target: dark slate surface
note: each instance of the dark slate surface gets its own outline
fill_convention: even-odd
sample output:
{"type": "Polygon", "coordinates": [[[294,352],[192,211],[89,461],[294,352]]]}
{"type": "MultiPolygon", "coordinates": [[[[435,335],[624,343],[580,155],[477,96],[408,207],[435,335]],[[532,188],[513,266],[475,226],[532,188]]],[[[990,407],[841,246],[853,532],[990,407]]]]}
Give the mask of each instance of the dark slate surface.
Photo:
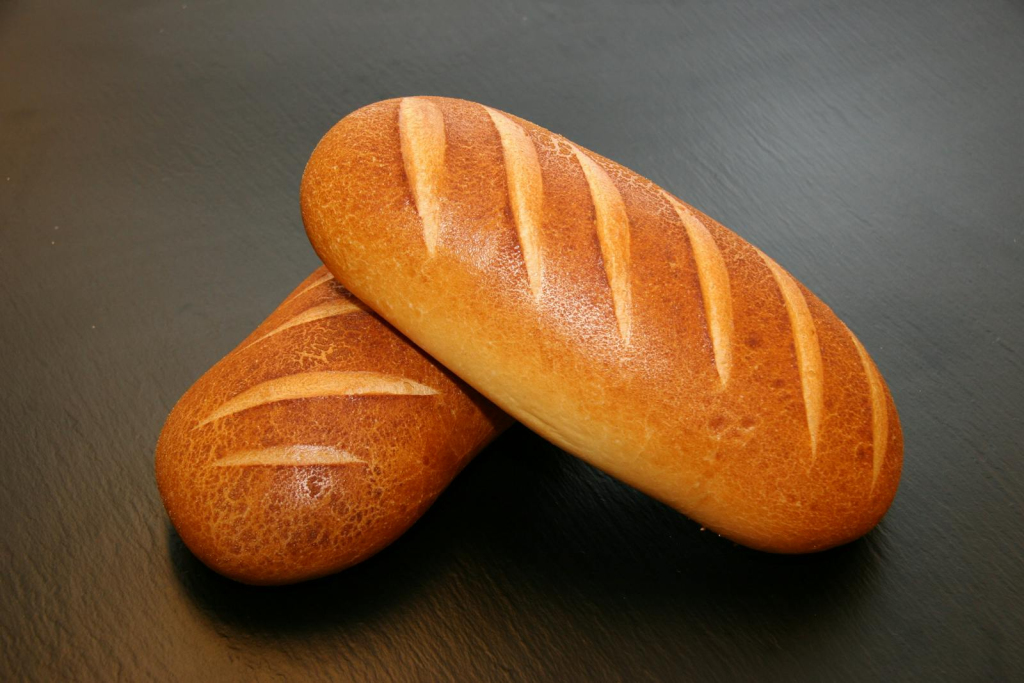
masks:
{"type": "Polygon", "coordinates": [[[1024,388],[1024,8],[1015,1],[618,3],[410,3],[152,2],[35,4],[0,2],[0,561],[0,680],[255,680],[1011,680],[1024,669],[1024,388]],[[769,252],[820,295],[856,330],[881,366],[900,408],[907,445],[903,484],[890,514],[869,538],[817,557],[775,557],[738,548],[516,428],[478,458],[409,535],[372,560],[333,578],[285,589],[251,589],[221,579],[196,562],[170,529],[154,485],[152,452],[161,423],[178,395],[263,318],[317,262],[301,231],[296,196],[303,163],[321,134],[344,113],[378,98],[436,93],[479,100],[542,124],[641,172],[703,209],[769,252]]]}

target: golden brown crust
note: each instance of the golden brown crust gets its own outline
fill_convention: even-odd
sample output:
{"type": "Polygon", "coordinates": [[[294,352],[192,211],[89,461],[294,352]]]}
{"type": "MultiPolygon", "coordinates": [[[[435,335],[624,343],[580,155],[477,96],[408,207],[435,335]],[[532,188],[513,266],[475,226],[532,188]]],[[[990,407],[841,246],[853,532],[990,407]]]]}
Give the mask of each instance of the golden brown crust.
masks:
{"type": "Polygon", "coordinates": [[[164,426],[156,452],[157,482],[170,518],[186,545],[209,567],[236,580],[256,584],[290,583],[332,573],[369,557],[393,541],[419,517],[475,453],[511,422],[500,411],[431,360],[344,290],[323,267],[312,274],[247,339],[199,379],[178,402],[164,426]]]}
{"type": "Polygon", "coordinates": [[[859,537],[877,524],[895,495],[902,461],[902,435],[891,396],[863,348],[828,307],[748,242],[637,174],[526,121],[470,102],[441,98],[409,98],[376,103],[347,116],[325,136],[310,159],[302,184],[302,216],[315,250],[339,280],[408,337],[519,420],[562,447],[742,544],[771,551],[800,552],[824,549],[859,537]],[[399,111],[412,111],[433,125],[412,129],[399,111]],[[411,138],[425,153],[409,154],[411,138]]]}

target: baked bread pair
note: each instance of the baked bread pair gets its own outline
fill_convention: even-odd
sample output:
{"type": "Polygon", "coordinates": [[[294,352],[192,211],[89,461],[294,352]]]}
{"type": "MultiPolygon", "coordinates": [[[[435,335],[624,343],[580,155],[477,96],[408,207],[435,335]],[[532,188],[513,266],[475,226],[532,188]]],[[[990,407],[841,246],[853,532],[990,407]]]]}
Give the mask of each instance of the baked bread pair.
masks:
{"type": "MultiPolygon", "coordinates": [[[[306,577],[296,567],[314,555],[322,562],[310,576],[338,569],[372,552],[339,529],[371,529],[361,520],[388,517],[387,508],[334,483],[321,518],[282,504],[293,479],[366,477],[365,491],[394,489],[372,484],[372,460],[395,459],[396,482],[419,478],[395,522],[381,523],[381,547],[395,537],[462,466],[452,465],[441,475],[423,462],[422,441],[462,463],[505,424],[502,410],[559,446],[739,543],[773,552],[813,552],[850,541],[869,531],[885,513],[896,491],[903,457],[899,420],[887,386],[861,343],[831,310],[768,256],[710,218],[635,173],[538,126],[479,104],[443,98],[415,97],[376,103],[348,115],[323,138],[310,159],[301,185],[302,216],[312,245],[337,281],[432,358],[425,356],[361,308],[359,313],[393,338],[354,335],[345,325],[359,318],[295,309],[248,345],[294,342],[289,351],[306,359],[337,348],[360,362],[324,371],[351,375],[312,378],[307,359],[286,364],[294,379],[245,344],[210,372],[230,379],[201,379],[173,412],[158,449],[158,481],[172,517],[186,542],[210,565],[243,581],[274,582],[306,577]],[[304,462],[249,455],[254,449],[319,447],[327,443],[353,456],[345,462],[304,462]],[[272,576],[251,567],[244,573],[210,560],[227,546],[242,565],[249,556],[276,567],[272,576]],[[332,419],[345,424],[319,441],[304,434],[332,419]],[[263,371],[263,384],[248,381],[249,365],[263,371]],[[271,554],[259,555],[271,536],[280,541],[271,554]],[[194,511],[185,519],[180,500],[192,500],[194,511]],[[393,422],[411,428],[387,437],[393,422]],[[337,340],[320,325],[338,324],[337,340]]],[[[334,290],[341,300],[360,305],[341,290],[334,290]]]]}

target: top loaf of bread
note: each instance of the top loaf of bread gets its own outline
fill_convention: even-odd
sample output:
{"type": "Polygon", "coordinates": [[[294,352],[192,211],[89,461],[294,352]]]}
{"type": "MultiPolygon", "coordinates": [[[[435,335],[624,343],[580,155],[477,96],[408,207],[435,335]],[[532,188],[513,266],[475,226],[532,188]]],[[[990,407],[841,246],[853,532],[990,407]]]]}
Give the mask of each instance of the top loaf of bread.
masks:
{"type": "Polygon", "coordinates": [[[345,117],[321,140],[306,168],[301,193],[303,219],[314,249],[339,281],[422,348],[517,419],[561,447],[741,544],[775,552],[809,552],[848,542],[871,530],[888,509],[899,482],[903,446],[899,421],[889,390],[863,346],[833,312],[768,256],[726,228],[634,172],[531,123],[480,104],[447,98],[412,97],[373,103],[345,117]]]}

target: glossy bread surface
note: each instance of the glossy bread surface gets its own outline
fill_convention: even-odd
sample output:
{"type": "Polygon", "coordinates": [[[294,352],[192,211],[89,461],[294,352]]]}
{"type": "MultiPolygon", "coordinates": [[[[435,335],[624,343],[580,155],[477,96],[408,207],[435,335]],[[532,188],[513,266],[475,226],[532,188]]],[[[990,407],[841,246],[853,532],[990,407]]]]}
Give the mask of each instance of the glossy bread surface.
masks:
{"type": "Polygon", "coordinates": [[[897,413],[884,381],[859,341],[831,310],[764,253],[708,217],[633,172],[533,124],[479,104],[443,98],[417,97],[374,103],[347,116],[324,137],[308,163],[302,186],[302,215],[315,250],[339,280],[416,343],[512,415],[558,445],[741,543],[771,551],[800,552],[824,549],[859,537],[878,523],[895,494],[902,462],[902,438],[897,413]]]}
{"type": "Polygon", "coordinates": [[[262,584],[287,583],[321,576],[355,564],[382,549],[416,521],[467,462],[510,422],[500,411],[430,360],[337,284],[322,267],[298,287],[244,342],[207,372],[183,396],[167,419],[156,450],[157,480],[165,506],[181,538],[201,560],[216,571],[243,582],[262,584]]]}

